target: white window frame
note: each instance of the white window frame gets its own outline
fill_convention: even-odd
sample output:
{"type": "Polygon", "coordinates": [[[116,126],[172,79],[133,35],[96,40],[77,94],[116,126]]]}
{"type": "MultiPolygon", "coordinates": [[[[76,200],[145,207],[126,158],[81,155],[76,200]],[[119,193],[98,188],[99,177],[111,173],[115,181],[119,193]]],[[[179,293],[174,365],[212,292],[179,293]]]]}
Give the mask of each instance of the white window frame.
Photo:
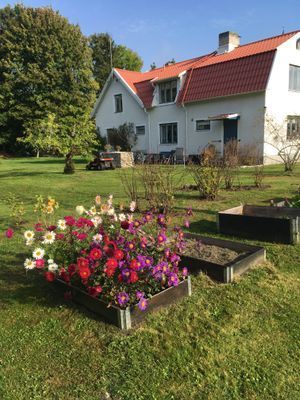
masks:
{"type": "Polygon", "coordinates": [[[165,81],[159,83],[158,86],[158,96],[159,104],[161,105],[173,103],[175,102],[178,94],[178,84],[177,79],[173,79],[165,81]],[[162,101],[162,97],[161,95],[162,91],[162,87],[167,85],[170,84],[170,100],[166,102],[166,92],[164,92],[164,99],[165,101],[162,101]],[[176,90],[175,97],[173,96],[172,92],[176,87],[176,90]],[[175,87],[172,87],[173,82],[175,87]]]}
{"type": "Polygon", "coordinates": [[[286,136],[287,140],[291,140],[299,136],[300,138],[300,115],[289,115],[287,118],[287,134],[286,136]]]}
{"type": "Polygon", "coordinates": [[[196,132],[210,131],[211,129],[211,121],[206,119],[197,119],[195,122],[195,128],[196,132]],[[205,126],[209,125],[208,126],[210,127],[206,128],[201,128],[199,129],[198,127],[198,123],[202,123],[204,127],[205,126]]]}
{"type": "Polygon", "coordinates": [[[141,136],[145,135],[146,133],[146,126],[142,124],[138,125],[135,126],[135,131],[136,135],[141,136]],[[143,128],[144,130],[144,132],[142,133],[138,133],[138,128],[143,128]]]}
{"type": "Polygon", "coordinates": [[[119,94],[114,94],[114,101],[115,113],[122,113],[123,111],[123,98],[121,93],[117,93],[119,94]],[[117,98],[120,98],[121,100],[121,110],[117,110],[117,105],[118,103],[117,98]]]}
{"type": "MultiPolygon", "coordinates": [[[[173,121],[171,122],[166,122],[160,123],[158,128],[159,132],[159,141],[160,145],[165,146],[173,145],[177,145],[178,143],[178,123],[177,121],[173,121]],[[161,139],[162,139],[162,126],[166,126],[168,125],[176,125],[176,143],[175,141],[167,142],[163,143],[161,139]]],[[[172,130],[171,136],[172,134],[172,138],[173,140],[174,133],[173,131],[174,127],[172,130]]]]}
{"type": "Polygon", "coordinates": [[[289,66],[289,91],[300,92],[300,66],[291,64],[289,66]]]}

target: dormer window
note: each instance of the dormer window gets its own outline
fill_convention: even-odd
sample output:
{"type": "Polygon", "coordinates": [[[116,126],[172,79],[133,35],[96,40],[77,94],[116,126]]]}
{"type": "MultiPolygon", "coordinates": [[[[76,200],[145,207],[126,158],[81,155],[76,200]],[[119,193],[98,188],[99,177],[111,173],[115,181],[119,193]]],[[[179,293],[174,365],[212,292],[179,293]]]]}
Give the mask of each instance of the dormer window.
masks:
{"type": "Polygon", "coordinates": [[[115,103],[115,112],[118,113],[122,112],[123,111],[122,98],[122,94],[116,94],[118,95],[114,95],[115,103]]]}
{"type": "Polygon", "coordinates": [[[299,50],[300,50],[300,40],[299,38],[296,42],[296,49],[299,50]]]}
{"type": "Polygon", "coordinates": [[[170,80],[172,81],[167,81],[159,84],[159,103],[161,104],[166,103],[170,103],[175,101],[177,94],[177,80],[170,80]]]}

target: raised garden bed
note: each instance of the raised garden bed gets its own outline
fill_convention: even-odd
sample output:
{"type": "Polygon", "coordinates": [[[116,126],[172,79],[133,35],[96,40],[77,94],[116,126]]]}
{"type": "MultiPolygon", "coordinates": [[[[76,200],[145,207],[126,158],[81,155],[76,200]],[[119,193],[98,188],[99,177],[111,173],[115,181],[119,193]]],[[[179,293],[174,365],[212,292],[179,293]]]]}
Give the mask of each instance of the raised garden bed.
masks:
{"type": "Polygon", "coordinates": [[[237,242],[191,234],[186,234],[185,237],[188,241],[186,253],[181,258],[180,265],[188,267],[189,273],[196,275],[201,272],[205,273],[213,279],[225,283],[229,283],[233,281],[235,277],[245,273],[250,267],[261,263],[265,261],[265,249],[261,247],[249,245],[237,242]],[[197,247],[197,241],[201,243],[198,250],[188,248],[193,241],[197,247]]]}
{"type": "Polygon", "coordinates": [[[217,218],[219,233],[258,240],[291,244],[299,243],[299,231],[300,209],[281,206],[279,207],[269,206],[242,205],[218,213],[217,218]]]}
{"type": "Polygon", "coordinates": [[[56,279],[55,284],[61,289],[71,291],[72,295],[72,300],[76,303],[81,305],[101,317],[106,321],[118,327],[123,330],[127,330],[139,323],[142,322],[147,314],[157,309],[171,304],[184,297],[191,295],[191,281],[189,276],[187,279],[179,283],[178,286],[173,286],[168,288],[149,299],[147,308],[143,311],[140,310],[137,305],[123,309],[122,309],[112,304],[109,308],[104,301],[91,296],[87,293],[73,286],[70,286],[60,279],[56,279]]]}

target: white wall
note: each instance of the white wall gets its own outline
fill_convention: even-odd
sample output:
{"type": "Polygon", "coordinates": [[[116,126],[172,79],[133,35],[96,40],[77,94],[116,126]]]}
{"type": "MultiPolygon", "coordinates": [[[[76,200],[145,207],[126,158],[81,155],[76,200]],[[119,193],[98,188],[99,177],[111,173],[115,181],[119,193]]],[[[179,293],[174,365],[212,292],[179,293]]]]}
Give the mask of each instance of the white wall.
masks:
{"type": "Polygon", "coordinates": [[[96,120],[96,126],[100,128],[101,135],[105,136],[107,132],[107,129],[116,128],[122,124],[128,122],[128,123],[132,122],[136,125],[145,125],[145,135],[138,135],[138,140],[136,148],[142,150],[147,150],[149,145],[149,141],[148,118],[147,114],[121,82],[114,77],[113,78],[105,93],[97,110],[95,118],[96,120]],[[114,95],[122,93],[123,112],[119,113],[115,113],[114,95]]]}
{"type": "Polygon", "coordinates": [[[211,121],[211,127],[210,131],[196,131],[196,120],[206,119],[212,116],[231,113],[237,113],[241,116],[238,122],[238,139],[241,145],[246,144],[257,144],[261,151],[261,156],[263,151],[264,113],[264,103],[265,101],[264,92],[259,93],[233,96],[202,102],[186,104],[188,127],[188,142],[187,146],[189,154],[198,154],[199,150],[209,143],[215,145],[218,151],[223,152],[224,135],[223,134],[223,121],[211,121]]]}
{"type": "MultiPolygon", "coordinates": [[[[275,122],[278,127],[281,127],[282,135],[286,135],[286,117],[289,115],[296,115],[300,116],[300,92],[289,91],[289,64],[300,66],[300,50],[296,50],[296,43],[300,36],[300,32],[293,37],[278,47],[269,80],[266,92],[266,115],[275,122]]],[[[276,160],[277,150],[269,144],[266,143],[264,148],[265,160],[268,163],[276,160]]],[[[272,142],[272,137],[270,134],[271,129],[270,124],[266,122],[265,128],[266,132],[265,142],[272,142]]]]}

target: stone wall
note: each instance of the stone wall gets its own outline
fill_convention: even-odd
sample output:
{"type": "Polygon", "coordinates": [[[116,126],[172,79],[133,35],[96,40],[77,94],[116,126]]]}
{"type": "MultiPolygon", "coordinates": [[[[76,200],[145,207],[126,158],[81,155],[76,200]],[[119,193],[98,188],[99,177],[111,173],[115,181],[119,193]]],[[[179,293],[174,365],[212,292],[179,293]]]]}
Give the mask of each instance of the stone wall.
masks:
{"type": "Polygon", "coordinates": [[[115,152],[111,152],[105,153],[105,157],[112,157],[114,160],[115,164],[117,168],[121,168],[132,167],[134,164],[133,153],[131,152],[121,152],[113,151],[115,152]]]}

